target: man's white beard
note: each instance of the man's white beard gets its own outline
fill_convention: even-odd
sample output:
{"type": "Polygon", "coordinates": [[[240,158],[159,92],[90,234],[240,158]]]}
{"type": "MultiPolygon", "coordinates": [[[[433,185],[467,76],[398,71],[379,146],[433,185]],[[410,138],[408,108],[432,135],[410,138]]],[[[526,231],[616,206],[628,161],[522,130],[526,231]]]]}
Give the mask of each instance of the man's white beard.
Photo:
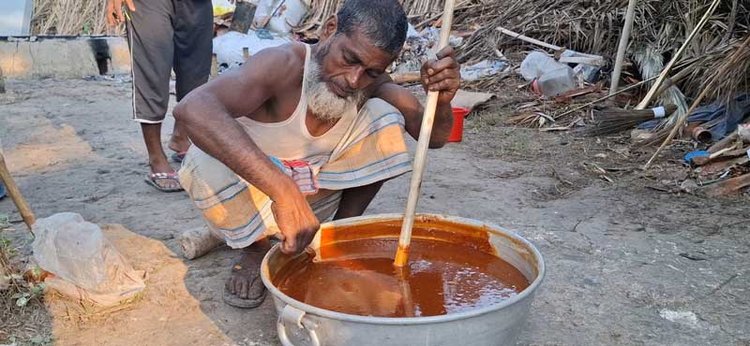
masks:
{"type": "Polygon", "coordinates": [[[362,93],[358,91],[354,94],[345,98],[340,97],[329,90],[325,82],[322,81],[320,66],[316,59],[312,58],[309,62],[305,72],[306,76],[304,88],[308,108],[310,109],[315,116],[322,120],[333,121],[341,118],[350,109],[356,109],[362,98],[362,93]]]}

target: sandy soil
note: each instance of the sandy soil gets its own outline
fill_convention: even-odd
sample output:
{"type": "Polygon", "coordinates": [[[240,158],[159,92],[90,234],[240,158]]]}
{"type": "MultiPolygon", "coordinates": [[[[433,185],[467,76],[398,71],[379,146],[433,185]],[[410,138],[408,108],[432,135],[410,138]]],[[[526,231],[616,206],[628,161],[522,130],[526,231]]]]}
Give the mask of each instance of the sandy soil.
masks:
{"type": "MultiPolygon", "coordinates": [[[[747,199],[713,200],[686,194],[667,194],[647,187],[678,184],[683,169],[667,160],[678,154],[669,151],[652,172],[634,170],[644,160],[616,141],[598,141],[497,125],[497,111],[470,118],[464,142],[431,153],[420,210],[484,220],[514,229],[537,245],[545,256],[549,273],[534,303],[529,321],[519,343],[527,345],[634,344],[659,345],[750,345],[750,241],[747,199]],[[593,164],[610,169],[611,184],[591,169],[593,164]]],[[[195,261],[182,261],[174,238],[182,231],[202,224],[185,193],[162,194],[145,184],[146,158],[138,127],[130,119],[130,83],[120,81],[8,81],[9,94],[0,95],[0,137],[11,170],[39,217],[65,211],[77,212],[90,221],[106,226],[106,233],[137,268],[149,272],[145,296],[118,311],[89,313],[58,299],[48,298],[45,310],[38,303],[21,312],[28,323],[0,326],[0,344],[14,339],[23,344],[31,340],[69,345],[163,345],[206,344],[277,345],[274,309],[269,298],[260,309],[245,311],[224,305],[220,294],[235,252],[223,248],[195,261]]],[[[405,204],[408,176],[388,182],[367,213],[400,212],[405,204]]],[[[0,213],[10,214],[16,230],[7,233],[24,255],[29,253],[28,236],[10,200],[0,201],[0,213]]]]}

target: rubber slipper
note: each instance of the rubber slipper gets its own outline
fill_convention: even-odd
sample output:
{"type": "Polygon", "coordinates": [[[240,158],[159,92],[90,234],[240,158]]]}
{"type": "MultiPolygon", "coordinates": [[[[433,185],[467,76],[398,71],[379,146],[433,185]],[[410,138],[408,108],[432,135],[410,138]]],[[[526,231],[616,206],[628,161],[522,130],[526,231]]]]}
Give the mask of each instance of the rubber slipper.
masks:
{"type": "Polygon", "coordinates": [[[158,190],[164,192],[177,192],[185,190],[181,186],[177,188],[166,188],[158,183],[159,180],[171,180],[176,181],[179,185],[179,181],[176,172],[169,173],[159,172],[157,173],[152,173],[146,176],[145,182],[152,186],[158,190]]]}

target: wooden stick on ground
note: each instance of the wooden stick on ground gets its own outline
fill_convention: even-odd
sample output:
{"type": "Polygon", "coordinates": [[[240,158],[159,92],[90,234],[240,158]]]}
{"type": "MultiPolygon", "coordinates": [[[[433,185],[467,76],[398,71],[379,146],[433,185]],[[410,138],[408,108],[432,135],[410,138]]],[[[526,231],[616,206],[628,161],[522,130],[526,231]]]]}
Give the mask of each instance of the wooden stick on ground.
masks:
{"type": "Polygon", "coordinates": [[[664,67],[658,78],[642,101],[638,105],[635,109],[641,110],[646,108],[654,98],[657,91],[668,75],[674,65],[681,57],[683,53],[697,34],[705,25],[722,0],[713,0],[709,8],[693,30],[686,39],[682,46],[679,49],[673,56],[669,63],[664,67]]]}
{"type": "Polygon", "coordinates": [[[36,220],[32,211],[12,177],[8,169],[3,155],[0,152],[0,179],[5,185],[8,195],[10,196],[17,208],[29,230],[33,235],[32,227],[36,220]]]}
{"type": "Polygon", "coordinates": [[[557,51],[561,51],[565,48],[558,46],[541,41],[510,30],[502,27],[498,27],[495,29],[504,34],[523,41],[546,48],[557,51]]]}
{"type": "MultiPolygon", "coordinates": [[[[524,35],[510,30],[502,27],[498,27],[495,29],[504,34],[523,41],[556,51],[562,51],[566,48],[544,42],[524,35]]],[[[597,55],[582,53],[578,52],[579,55],[592,58],[598,61],[603,61],[603,57],[597,55]]]]}
{"type": "MultiPolygon", "coordinates": [[[[431,135],[438,100],[439,92],[430,91],[427,96],[427,101],[423,115],[421,127],[415,155],[414,164],[407,203],[400,235],[398,249],[395,257],[394,264],[397,268],[401,268],[405,266],[408,260],[408,254],[411,237],[412,227],[413,227],[417,204],[419,197],[422,179],[426,162],[426,157],[431,135]]],[[[455,7],[455,0],[446,0],[442,20],[438,50],[447,46],[448,44],[453,17],[453,11],[455,7]]]]}
{"type": "Polygon", "coordinates": [[[618,89],[623,63],[624,65],[625,55],[633,25],[635,8],[637,0],[629,0],[629,2],[626,14],[625,21],[621,36],[619,43],[614,69],[612,74],[612,78],[610,90],[610,94],[614,93],[618,89]]]}

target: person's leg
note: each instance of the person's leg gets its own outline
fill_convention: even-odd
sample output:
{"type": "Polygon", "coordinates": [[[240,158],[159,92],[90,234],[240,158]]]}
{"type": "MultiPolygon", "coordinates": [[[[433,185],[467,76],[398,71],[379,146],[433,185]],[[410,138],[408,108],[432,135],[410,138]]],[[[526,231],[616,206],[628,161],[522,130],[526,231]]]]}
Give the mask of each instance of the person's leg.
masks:
{"type": "MultiPolygon", "coordinates": [[[[174,19],[174,67],[176,78],[176,94],[178,102],[191,91],[207,81],[210,73],[212,51],[213,23],[212,5],[210,1],[200,0],[180,0],[174,2],[176,15],[174,19]]],[[[168,147],[179,155],[185,153],[190,145],[190,141],[181,123],[176,121],[168,147]]]]}
{"type": "Polygon", "coordinates": [[[172,157],[176,157],[178,161],[181,161],[185,153],[189,147],[191,143],[183,126],[181,122],[175,120],[173,131],[168,144],[168,148],[176,153],[172,157]]]}
{"type": "Polygon", "coordinates": [[[179,171],[180,182],[201,213],[202,217],[213,234],[218,235],[233,249],[237,249],[237,259],[232,266],[230,276],[226,282],[222,297],[227,304],[241,308],[252,308],[261,304],[266,296],[265,288],[260,279],[260,264],[263,257],[270,248],[270,243],[266,237],[278,230],[272,216],[270,199],[259,190],[249,185],[222,163],[196,147],[190,147],[179,171]]]}
{"type": "Polygon", "coordinates": [[[133,80],[133,108],[134,120],[140,123],[147,151],[151,173],[146,180],[159,189],[165,191],[173,191],[181,189],[172,169],[163,151],[161,143],[161,124],[166,114],[169,98],[169,80],[172,67],[173,53],[172,5],[170,0],[142,0],[135,2],[137,10],[129,15],[131,19],[128,23],[128,42],[130,46],[133,80]]]}
{"type": "Polygon", "coordinates": [[[385,181],[380,181],[364,186],[347,189],[343,191],[339,207],[333,219],[336,220],[352,217],[361,216],[379,191],[385,181]]]}
{"type": "Polygon", "coordinates": [[[174,175],[175,173],[163,151],[161,140],[161,123],[151,124],[145,123],[141,123],[141,127],[145,144],[147,149],[149,160],[149,164],[151,171],[149,178],[156,188],[165,191],[182,190],[179,182],[174,175]]]}

